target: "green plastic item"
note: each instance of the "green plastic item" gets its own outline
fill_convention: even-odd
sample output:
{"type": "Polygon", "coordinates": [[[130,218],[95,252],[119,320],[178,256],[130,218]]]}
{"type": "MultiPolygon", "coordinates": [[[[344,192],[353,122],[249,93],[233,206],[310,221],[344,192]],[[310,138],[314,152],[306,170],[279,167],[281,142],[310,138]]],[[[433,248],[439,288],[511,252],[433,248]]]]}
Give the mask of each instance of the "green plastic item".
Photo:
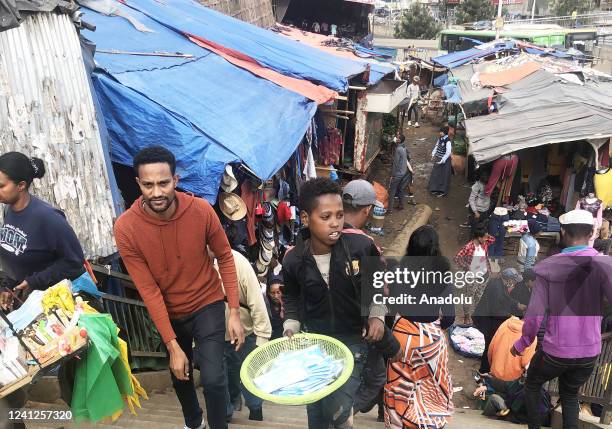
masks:
{"type": "Polygon", "coordinates": [[[257,348],[249,354],[242,365],[240,375],[242,383],[250,392],[264,400],[283,405],[304,405],[316,402],[329,395],[339,388],[349,379],[354,367],[353,355],[346,345],[332,337],[316,334],[303,333],[294,335],[291,339],[285,337],[271,341],[257,348]],[[343,370],[339,377],[332,383],[315,392],[298,396],[279,396],[263,392],[254,384],[253,380],[264,373],[271,365],[273,361],[281,352],[305,349],[317,344],[323,351],[334,358],[343,360],[343,370]]]}
{"type": "Polygon", "coordinates": [[[97,422],[116,413],[124,408],[125,404],[123,396],[133,394],[130,378],[124,364],[121,360],[116,326],[109,314],[85,314],[80,317],[78,325],[86,329],[89,340],[89,347],[85,355],[77,364],[71,407],[75,422],[97,422]]]}

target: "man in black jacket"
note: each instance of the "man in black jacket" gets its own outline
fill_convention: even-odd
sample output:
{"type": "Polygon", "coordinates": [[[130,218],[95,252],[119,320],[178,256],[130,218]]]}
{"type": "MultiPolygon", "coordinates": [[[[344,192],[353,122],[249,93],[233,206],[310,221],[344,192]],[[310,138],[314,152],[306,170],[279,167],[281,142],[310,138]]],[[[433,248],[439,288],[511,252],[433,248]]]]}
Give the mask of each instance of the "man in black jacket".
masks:
{"type": "Polygon", "coordinates": [[[327,178],[317,178],[303,184],[300,190],[301,221],[306,228],[304,236],[284,257],[283,266],[285,313],[284,331],[287,337],[299,331],[303,324],[308,332],[329,335],[342,341],[353,353],[355,365],[351,377],[341,388],[325,398],[307,407],[309,429],[352,428],[353,402],[360,384],[368,349],[366,342],[377,342],[381,340],[385,332],[383,319],[387,309],[373,306],[366,322],[362,316],[360,271],[367,258],[380,255],[372,239],[359,231],[343,231],[344,215],[340,186],[327,178]]]}
{"type": "MultiPolygon", "coordinates": [[[[369,344],[367,361],[364,368],[362,381],[354,402],[354,413],[360,412],[367,413],[378,404],[378,422],[384,422],[383,389],[387,379],[386,361],[398,352],[400,348],[399,342],[394,337],[391,329],[386,328],[382,341],[369,344]]],[[[376,201],[376,194],[373,185],[364,179],[350,181],[343,189],[343,205],[345,220],[343,233],[365,234],[363,231],[372,208],[376,201]]],[[[381,257],[380,252],[376,251],[372,256],[381,257]]]]}

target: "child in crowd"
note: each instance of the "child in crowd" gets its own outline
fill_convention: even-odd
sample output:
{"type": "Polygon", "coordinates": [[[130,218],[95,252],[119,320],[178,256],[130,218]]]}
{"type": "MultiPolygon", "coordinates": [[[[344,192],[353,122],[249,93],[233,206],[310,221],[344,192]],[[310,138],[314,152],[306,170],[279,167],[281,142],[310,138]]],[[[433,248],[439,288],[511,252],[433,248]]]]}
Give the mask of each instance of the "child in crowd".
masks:
{"type": "Polygon", "coordinates": [[[315,429],[323,427],[352,428],[353,405],[355,396],[360,384],[368,350],[367,342],[379,342],[385,334],[384,318],[386,311],[385,307],[372,306],[367,318],[362,317],[360,270],[368,257],[380,257],[379,252],[373,240],[365,234],[350,230],[343,231],[344,219],[342,192],[338,184],[327,178],[317,178],[305,182],[300,189],[301,222],[306,228],[294,248],[287,252],[283,261],[284,297],[285,313],[284,334],[289,337],[300,331],[303,324],[310,333],[317,333],[331,336],[341,341],[351,350],[354,360],[354,368],[350,377],[342,387],[323,399],[307,406],[308,428],[315,429]]]}

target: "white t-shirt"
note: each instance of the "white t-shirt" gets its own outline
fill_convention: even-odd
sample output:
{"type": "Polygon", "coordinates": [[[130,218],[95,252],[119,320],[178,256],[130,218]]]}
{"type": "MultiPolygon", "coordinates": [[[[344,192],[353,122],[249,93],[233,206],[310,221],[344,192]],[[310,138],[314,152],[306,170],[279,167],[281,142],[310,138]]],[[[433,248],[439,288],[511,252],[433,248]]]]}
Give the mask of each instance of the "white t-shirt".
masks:
{"type": "Polygon", "coordinates": [[[470,267],[470,271],[474,273],[480,272],[483,273],[487,273],[488,269],[487,268],[486,253],[484,247],[478,244],[475,249],[470,267]]]}
{"type": "Polygon", "coordinates": [[[320,255],[313,255],[318,268],[324,280],[329,288],[329,275],[330,269],[331,253],[320,255]]]}

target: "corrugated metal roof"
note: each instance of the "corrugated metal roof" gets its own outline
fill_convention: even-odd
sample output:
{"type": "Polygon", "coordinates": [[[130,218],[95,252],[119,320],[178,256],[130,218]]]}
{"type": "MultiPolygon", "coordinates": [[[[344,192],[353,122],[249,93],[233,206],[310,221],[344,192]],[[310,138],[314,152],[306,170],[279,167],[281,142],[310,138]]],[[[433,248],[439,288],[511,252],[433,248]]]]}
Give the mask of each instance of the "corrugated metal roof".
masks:
{"type": "Polygon", "coordinates": [[[32,189],[33,193],[53,205],[63,210],[75,230],[88,257],[110,255],[116,251],[112,230],[114,209],[99,131],[77,32],[69,16],[50,13],[39,13],[27,17],[20,27],[0,33],[0,151],[17,151],[44,159],[47,173],[42,180],[35,180],[32,189]]]}

